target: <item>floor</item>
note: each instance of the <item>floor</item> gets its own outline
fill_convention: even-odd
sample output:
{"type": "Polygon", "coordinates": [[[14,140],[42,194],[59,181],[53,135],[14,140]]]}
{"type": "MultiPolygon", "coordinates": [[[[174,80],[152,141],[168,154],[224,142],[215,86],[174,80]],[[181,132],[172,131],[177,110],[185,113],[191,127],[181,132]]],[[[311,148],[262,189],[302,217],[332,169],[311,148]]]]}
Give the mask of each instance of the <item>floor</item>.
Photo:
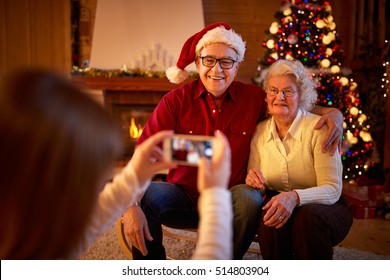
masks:
{"type": "Polygon", "coordinates": [[[381,217],[374,217],[376,218],[364,219],[354,219],[352,227],[349,233],[345,239],[340,245],[347,248],[354,248],[362,251],[366,251],[378,254],[390,256],[390,220],[386,220],[381,217]]]}
{"type": "MultiPolygon", "coordinates": [[[[381,216],[377,216],[373,218],[361,219],[354,218],[353,224],[351,229],[345,240],[339,245],[349,248],[353,248],[378,254],[390,256],[390,220],[386,220],[381,216]]],[[[370,189],[366,186],[359,186],[353,182],[343,182],[343,192],[346,198],[354,204],[354,205],[362,203],[372,203],[373,201],[369,201],[369,197],[373,198],[379,194],[383,201],[390,201],[390,193],[383,193],[383,189],[378,193],[375,192],[376,189],[370,187],[370,189]]],[[[360,216],[364,215],[360,211],[360,216]]]]}

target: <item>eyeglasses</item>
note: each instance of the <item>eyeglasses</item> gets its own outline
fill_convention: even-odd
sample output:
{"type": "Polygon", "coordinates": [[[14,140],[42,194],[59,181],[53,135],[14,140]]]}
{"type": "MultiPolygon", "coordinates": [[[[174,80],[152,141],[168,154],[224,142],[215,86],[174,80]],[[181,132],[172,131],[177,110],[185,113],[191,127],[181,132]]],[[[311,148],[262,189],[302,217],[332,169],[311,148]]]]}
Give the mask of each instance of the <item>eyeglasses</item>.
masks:
{"type": "Polygon", "coordinates": [[[296,93],[297,92],[291,89],[286,89],[280,90],[276,88],[269,88],[265,91],[271,96],[276,96],[279,92],[284,93],[282,94],[286,97],[290,97],[295,95],[296,93]]]}
{"type": "Polygon", "coordinates": [[[202,57],[198,57],[202,60],[202,64],[206,67],[210,67],[210,68],[215,66],[217,62],[218,62],[221,68],[224,69],[231,69],[236,61],[232,59],[226,58],[222,58],[218,59],[214,57],[210,56],[206,56],[202,57]]]}

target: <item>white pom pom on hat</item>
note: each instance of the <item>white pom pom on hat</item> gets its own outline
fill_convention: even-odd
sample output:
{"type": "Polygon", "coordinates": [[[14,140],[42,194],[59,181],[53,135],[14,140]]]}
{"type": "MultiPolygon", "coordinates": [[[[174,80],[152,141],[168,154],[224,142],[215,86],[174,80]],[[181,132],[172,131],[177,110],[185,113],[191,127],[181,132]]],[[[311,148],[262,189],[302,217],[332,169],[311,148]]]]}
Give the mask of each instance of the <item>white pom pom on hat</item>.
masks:
{"type": "Polygon", "coordinates": [[[206,46],[212,43],[224,43],[235,50],[238,55],[237,61],[239,62],[243,61],[245,50],[245,43],[242,39],[241,36],[234,32],[228,24],[224,22],[218,22],[207,26],[203,29],[189,38],[183,45],[179,58],[175,66],[172,66],[166,69],[166,75],[170,82],[178,84],[183,82],[188,79],[189,73],[185,69],[189,64],[195,61],[198,52],[206,46]]]}
{"type": "Polygon", "coordinates": [[[188,79],[189,75],[189,73],[185,70],[179,68],[179,67],[175,65],[168,68],[167,68],[165,72],[167,77],[171,83],[179,84],[183,82],[188,79]]]}

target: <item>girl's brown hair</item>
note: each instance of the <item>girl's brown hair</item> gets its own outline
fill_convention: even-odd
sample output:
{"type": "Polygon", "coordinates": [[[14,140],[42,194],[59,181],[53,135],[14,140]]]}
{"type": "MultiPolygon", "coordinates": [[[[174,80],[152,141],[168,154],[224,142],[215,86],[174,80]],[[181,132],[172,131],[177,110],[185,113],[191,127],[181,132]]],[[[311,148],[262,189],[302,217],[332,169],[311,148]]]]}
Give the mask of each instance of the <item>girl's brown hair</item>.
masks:
{"type": "Polygon", "coordinates": [[[117,126],[102,107],[64,77],[43,70],[24,70],[10,75],[5,79],[0,88],[0,168],[2,176],[0,180],[0,259],[52,259],[67,258],[71,252],[80,242],[94,206],[99,190],[99,185],[103,176],[122,149],[121,134],[117,126]]]}

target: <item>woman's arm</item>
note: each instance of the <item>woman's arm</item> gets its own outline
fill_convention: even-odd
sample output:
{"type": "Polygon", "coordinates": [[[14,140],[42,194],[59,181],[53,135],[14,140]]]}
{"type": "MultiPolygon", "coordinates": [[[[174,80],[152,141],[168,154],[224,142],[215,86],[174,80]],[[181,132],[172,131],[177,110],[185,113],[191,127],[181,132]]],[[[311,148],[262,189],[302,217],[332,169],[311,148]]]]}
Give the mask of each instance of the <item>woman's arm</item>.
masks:
{"type": "Polygon", "coordinates": [[[201,158],[198,170],[198,189],[200,196],[198,204],[200,219],[198,233],[198,242],[192,259],[232,259],[233,253],[232,245],[233,241],[232,223],[233,217],[231,194],[227,189],[231,171],[231,153],[229,143],[225,136],[220,131],[215,134],[215,140],[213,145],[214,151],[211,165],[205,158],[201,158]]]}

